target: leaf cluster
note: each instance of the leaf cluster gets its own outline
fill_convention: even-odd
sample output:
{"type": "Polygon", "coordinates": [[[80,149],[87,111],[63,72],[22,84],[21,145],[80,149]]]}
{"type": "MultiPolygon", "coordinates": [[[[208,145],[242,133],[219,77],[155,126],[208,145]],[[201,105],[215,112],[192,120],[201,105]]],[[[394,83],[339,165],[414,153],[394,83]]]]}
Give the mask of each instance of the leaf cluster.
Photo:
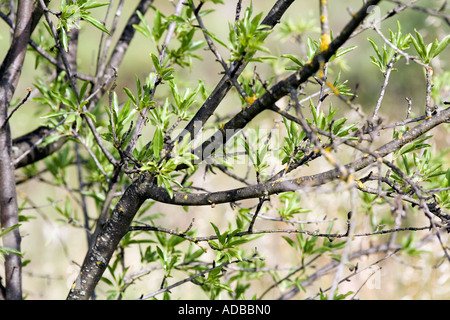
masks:
{"type": "Polygon", "coordinates": [[[59,32],[59,38],[64,49],[67,53],[68,49],[69,38],[68,34],[73,27],[78,28],[80,27],[78,21],[82,20],[87,22],[96,28],[108,34],[110,34],[106,27],[101,22],[94,18],[89,10],[92,9],[108,5],[110,4],[106,2],[102,3],[92,0],[87,0],[77,1],[73,4],[67,4],[66,0],[62,0],[60,5],[59,22],[57,29],[59,32]]]}
{"type": "Polygon", "coordinates": [[[245,63],[251,61],[261,61],[260,58],[252,57],[257,51],[270,52],[263,44],[265,39],[271,31],[265,25],[261,25],[260,22],[262,18],[262,12],[253,17],[253,8],[252,3],[245,11],[243,18],[234,24],[229,24],[229,47],[231,54],[230,61],[234,61],[238,60],[245,63]]]}

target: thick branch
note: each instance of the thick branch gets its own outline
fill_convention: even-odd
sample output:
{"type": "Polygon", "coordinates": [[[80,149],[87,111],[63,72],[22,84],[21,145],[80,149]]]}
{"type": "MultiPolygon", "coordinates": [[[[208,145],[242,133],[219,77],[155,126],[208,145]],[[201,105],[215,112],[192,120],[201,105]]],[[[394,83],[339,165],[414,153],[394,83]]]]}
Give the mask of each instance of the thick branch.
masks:
{"type": "Polygon", "coordinates": [[[72,300],[85,300],[92,296],[95,287],[100,279],[120,241],[127,232],[134,216],[137,211],[146,199],[143,180],[148,178],[145,176],[141,176],[127,189],[122,197],[119,201],[111,214],[110,218],[94,241],[93,247],[89,250],[79,274],[70,291],[67,299],[72,300]]]}
{"type": "MultiPolygon", "coordinates": [[[[324,183],[336,177],[336,173],[332,171],[316,177],[306,177],[301,181],[292,181],[276,182],[269,185],[265,184],[254,186],[254,190],[245,188],[233,190],[232,193],[219,193],[192,195],[176,193],[173,198],[169,197],[166,191],[156,187],[154,177],[144,174],[138,177],[128,188],[114,209],[105,227],[96,238],[93,247],[88,251],[78,277],[68,295],[68,299],[89,299],[97,283],[100,279],[121,239],[125,235],[132,220],[142,204],[146,199],[155,197],[164,202],[178,201],[184,202],[190,197],[196,197],[195,204],[208,204],[232,201],[233,197],[240,198],[244,193],[244,198],[259,197],[283,191],[307,184],[324,183]]],[[[309,63],[289,77],[276,85],[256,103],[260,110],[270,106],[283,96],[288,94],[290,89],[296,87],[307,79],[317,71],[320,62],[327,61],[346,40],[368,14],[367,9],[370,5],[378,4],[379,0],[367,2],[344,29],[342,33],[331,43],[328,48],[320,53],[309,63]]],[[[250,110],[252,117],[243,114],[243,119],[233,118],[237,123],[231,122],[230,127],[235,128],[242,128],[256,115],[250,110]]],[[[276,3],[288,3],[285,1],[279,1],[276,3]]],[[[254,105],[247,109],[252,110],[254,105]]]]}
{"type": "MultiPolygon", "coordinates": [[[[256,198],[288,191],[301,190],[307,190],[338,179],[348,179],[342,176],[342,171],[339,167],[331,170],[310,176],[305,176],[294,179],[281,181],[270,181],[266,183],[229,190],[216,192],[191,194],[180,192],[174,192],[172,199],[165,189],[157,186],[151,183],[147,184],[146,196],[154,200],[165,203],[178,205],[189,206],[209,205],[216,204],[233,202],[245,199],[256,198]]],[[[408,131],[403,135],[401,139],[395,139],[377,149],[372,153],[382,158],[418,138],[428,131],[441,124],[450,121],[450,108],[447,108],[408,131]]],[[[363,169],[377,161],[377,158],[371,155],[364,155],[350,164],[345,165],[348,175],[363,169]]]]}
{"type": "MultiPolygon", "coordinates": [[[[30,35],[33,6],[33,1],[22,0],[18,2],[17,20],[11,46],[0,68],[0,204],[1,222],[2,228],[8,228],[18,224],[18,212],[14,171],[12,152],[12,144],[10,128],[8,120],[8,109],[12,98],[16,89],[22,68],[30,35]]],[[[6,299],[22,299],[21,268],[21,259],[19,255],[14,254],[10,254],[5,257],[5,265],[6,299]]],[[[20,251],[20,244],[21,240],[18,227],[8,233],[3,238],[3,246],[20,251]]]]}
{"type": "MultiPolygon", "coordinates": [[[[136,13],[137,9],[144,15],[154,0],[141,0],[137,6],[134,12],[130,17],[112,53],[108,63],[108,68],[99,73],[96,80],[96,84],[91,92],[101,92],[97,96],[93,97],[90,104],[92,106],[96,105],[106,91],[107,83],[113,78],[114,68],[118,68],[126,53],[130,43],[134,36],[135,32],[133,24],[139,24],[139,18],[136,13]]],[[[62,138],[53,143],[43,147],[38,147],[38,145],[46,137],[50,130],[46,127],[42,126],[18,138],[14,139],[14,155],[16,168],[20,168],[40,160],[52,154],[60,149],[67,140],[62,138]],[[24,152],[28,155],[23,156],[24,152]]],[[[58,68],[63,65],[56,61],[58,68]]]]}
{"type": "Polygon", "coordinates": [[[290,93],[291,90],[298,87],[305,82],[318,71],[322,64],[328,61],[349,38],[352,33],[359,25],[367,15],[370,7],[377,4],[380,0],[369,1],[355,14],[353,19],[349,22],[335,39],[309,62],[288,77],[280,81],[272,87],[249,107],[242,110],[231,119],[209,139],[204,142],[201,146],[195,149],[194,153],[200,161],[206,159],[223,145],[239,130],[243,128],[258,115],[265,110],[271,109],[274,104],[279,100],[290,93]]]}
{"type": "MultiPolygon", "coordinates": [[[[184,129],[180,135],[175,139],[181,141],[185,134],[190,134],[193,138],[214,113],[220,103],[224,98],[231,88],[232,84],[228,74],[225,74],[216,86],[211,94],[184,129]]],[[[278,0],[260,24],[273,28],[278,23],[285,12],[294,1],[295,0],[278,0]]],[[[240,60],[234,62],[228,69],[232,77],[237,78],[242,71],[243,71],[247,64],[240,60]]]]}

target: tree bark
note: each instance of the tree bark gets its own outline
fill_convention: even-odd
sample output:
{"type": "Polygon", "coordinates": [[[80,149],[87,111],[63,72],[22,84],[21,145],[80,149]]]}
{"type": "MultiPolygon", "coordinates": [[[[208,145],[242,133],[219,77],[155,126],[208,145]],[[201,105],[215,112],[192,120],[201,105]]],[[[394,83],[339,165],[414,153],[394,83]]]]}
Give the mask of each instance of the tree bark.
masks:
{"type": "MultiPolygon", "coordinates": [[[[9,228],[19,223],[14,170],[12,151],[12,143],[10,127],[7,119],[10,102],[15,92],[22,68],[30,35],[33,9],[33,1],[29,0],[21,0],[18,2],[17,19],[11,46],[0,68],[0,206],[1,222],[2,228],[9,228]]],[[[22,290],[21,257],[16,254],[8,254],[5,258],[5,277],[6,299],[15,300],[22,299],[22,290]]],[[[4,235],[3,239],[3,246],[9,248],[20,251],[20,247],[21,239],[19,229],[17,228],[4,235]]]]}

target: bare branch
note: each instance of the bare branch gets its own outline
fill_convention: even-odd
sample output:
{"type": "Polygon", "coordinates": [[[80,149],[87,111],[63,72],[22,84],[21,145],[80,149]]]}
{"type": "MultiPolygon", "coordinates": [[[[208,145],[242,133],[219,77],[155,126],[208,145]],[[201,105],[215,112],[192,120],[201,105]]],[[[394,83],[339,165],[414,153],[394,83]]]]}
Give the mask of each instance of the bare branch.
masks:
{"type": "MultiPolygon", "coordinates": [[[[0,178],[0,206],[1,224],[3,228],[9,228],[19,224],[16,190],[13,161],[12,152],[12,141],[9,123],[8,110],[9,105],[17,86],[21,72],[31,31],[33,4],[31,1],[22,0],[18,2],[17,16],[17,20],[12,39],[12,43],[4,60],[0,68],[0,178]]],[[[20,255],[10,253],[5,258],[5,283],[6,299],[17,300],[22,299],[22,264],[20,255]]],[[[3,238],[3,245],[20,253],[20,247],[21,239],[19,229],[15,228],[6,234],[3,238]]]]}

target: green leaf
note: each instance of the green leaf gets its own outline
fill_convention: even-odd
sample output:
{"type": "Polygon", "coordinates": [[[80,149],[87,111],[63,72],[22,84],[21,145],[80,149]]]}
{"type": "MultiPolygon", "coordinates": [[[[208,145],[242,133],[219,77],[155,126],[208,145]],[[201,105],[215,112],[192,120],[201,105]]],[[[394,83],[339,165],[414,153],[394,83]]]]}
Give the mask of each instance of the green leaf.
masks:
{"type": "Polygon", "coordinates": [[[159,128],[157,128],[154,135],[152,142],[153,153],[155,157],[155,158],[159,159],[160,157],[160,151],[162,150],[164,141],[163,140],[163,134],[161,129],[159,128]]]}
{"type": "Polygon", "coordinates": [[[416,29],[415,31],[417,38],[411,37],[411,39],[416,50],[422,60],[424,60],[425,63],[428,58],[427,55],[427,49],[425,45],[422,37],[418,31],[416,29]]]}
{"type": "Polygon", "coordinates": [[[164,266],[167,259],[167,257],[163,250],[158,246],[157,245],[156,249],[158,256],[163,264],[164,266]]]}
{"type": "Polygon", "coordinates": [[[131,120],[133,115],[136,111],[136,109],[135,108],[131,108],[131,102],[129,101],[127,101],[122,108],[119,114],[118,119],[119,123],[122,125],[127,123],[131,120]]]}
{"type": "Polygon", "coordinates": [[[301,61],[296,57],[294,55],[288,54],[284,54],[282,55],[281,56],[281,57],[290,59],[292,61],[297,64],[297,65],[301,67],[302,66],[303,66],[305,62],[300,58],[302,61],[301,61]]]}
{"type": "Polygon", "coordinates": [[[89,81],[85,81],[82,86],[80,90],[80,94],[79,97],[80,101],[82,100],[87,91],[88,86],[90,85],[89,81]]]}
{"type": "MultiPolygon", "coordinates": [[[[155,10],[155,12],[153,20],[153,26],[152,33],[155,40],[155,41],[159,41],[159,40],[163,33],[164,27],[163,29],[162,16],[160,10],[155,10]]],[[[145,24],[147,24],[146,21],[145,24]]],[[[143,20],[142,18],[141,21],[143,20]]]]}
{"type": "Polygon", "coordinates": [[[228,45],[221,40],[214,34],[211,32],[207,30],[204,30],[206,33],[208,35],[214,40],[224,47],[228,49],[229,48],[228,45]]]}
{"type": "MultiPolygon", "coordinates": [[[[240,261],[242,261],[242,258],[240,254],[237,250],[232,250],[228,252],[230,255],[230,256],[234,257],[240,261]]],[[[227,285],[225,288],[226,290],[231,291],[231,290],[227,285]]],[[[230,258],[229,262],[231,260],[230,258]]]]}
{"type": "Polygon", "coordinates": [[[298,248],[297,243],[296,243],[290,238],[286,236],[282,236],[283,239],[293,248],[297,250],[298,250],[298,248]]]}
{"type": "Polygon", "coordinates": [[[0,238],[2,237],[9,232],[21,226],[21,224],[16,224],[12,226],[8,228],[7,228],[0,232],[0,238]]]}
{"type": "Polygon", "coordinates": [[[64,28],[60,28],[59,37],[61,43],[63,47],[64,51],[68,52],[68,37],[66,32],[64,28]]]}
{"type": "Polygon", "coordinates": [[[434,52],[433,58],[434,57],[440,54],[447,46],[450,42],[450,35],[448,35],[440,42],[439,43],[434,52]]]}
{"type": "Polygon", "coordinates": [[[135,106],[137,106],[137,102],[136,98],[133,94],[128,88],[124,87],[123,89],[127,95],[131,100],[135,106]]]}
{"type": "Polygon", "coordinates": [[[95,27],[103,32],[107,33],[105,34],[111,35],[108,29],[100,22],[94,18],[90,15],[83,15],[83,19],[95,27]]]}
{"type": "Polygon", "coordinates": [[[347,48],[342,48],[338,49],[338,51],[336,53],[335,57],[337,58],[343,55],[356,49],[358,47],[356,46],[351,46],[347,48]]]}
{"type": "Polygon", "coordinates": [[[102,277],[101,280],[107,284],[107,285],[112,286],[114,285],[112,281],[105,277],[102,277]]]}
{"type": "MultiPolygon", "coordinates": [[[[136,89],[137,87],[138,100],[142,100],[142,92],[141,83],[139,78],[136,74],[136,89]]],[[[138,106],[137,103],[136,106],[138,106]]]]}
{"type": "Polygon", "coordinates": [[[424,42],[423,38],[419,32],[415,29],[415,32],[417,37],[418,45],[422,54],[425,54],[427,52],[425,43],[424,42]]]}
{"type": "Polygon", "coordinates": [[[65,115],[67,115],[67,111],[60,111],[58,112],[52,112],[42,115],[40,118],[44,119],[53,118],[65,115]]]}
{"type": "Polygon", "coordinates": [[[427,46],[427,57],[429,57],[430,58],[435,56],[434,54],[436,49],[438,45],[438,41],[436,38],[434,41],[427,46]]]}
{"type": "MultiPolygon", "coordinates": [[[[165,178],[163,178],[162,181],[165,188],[168,193],[170,198],[172,199],[173,197],[173,190],[169,180],[165,178]]],[[[157,176],[160,177],[162,176],[157,176]]]]}
{"type": "Polygon", "coordinates": [[[23,253],[22,253],[19,251],[11,248],[1,247],[0,248],[0,257],[2,257],[4,255],[15,254],[20,256],[23,257],[23,253]]]}
{"type": "Polygon", "coordinates": [[[220,238],[220,234],[221,235],[219,230],[218,228],[214,223],[210,222],[210,223],[212,226],[215,232],[217,237],[220,238]]]}
{"type": "Polygon", "coordinates": [[[318,52],[320,45],[319,47],[319,42],[318,42],[314,40],[309,37],[307,40],[307,56],[309,60],[313,59],[316,54],[318,52]]]}
{"type": "Polygon", "coordinates": [[[175,70],[174,68],[170,67],[171,68],[162,69],[160,75],[162,80],[168,81],[174,79],[173,74],[175,70]]]}
{"type": "Polygon", "coordinates": [[[140,11],[139,10],[135,12],[138,16],[143,26],[138,25],[134,24],[133,27],[135,29],[138,31],[148,39],[152,39],[153,32],[152,31],[146,20],[140,11]]]}
{"type": "Polygon", "coordinates": [[[401,155],[403,163],[405,167],[406,172],[408,176],[411,174],[411,171],[409,163],[407,158],[405,154],[403,154],[401,155]]]}
{"type": "MultiPolygon", "coordinates": [[[[89,117],[95,124],[97,120],[95,115],[93,113],[89,112],[84,112],[83,114],[88,117],[89,117]]],[[[78,118],[80,118],[79,116],[78,118]]]]}

